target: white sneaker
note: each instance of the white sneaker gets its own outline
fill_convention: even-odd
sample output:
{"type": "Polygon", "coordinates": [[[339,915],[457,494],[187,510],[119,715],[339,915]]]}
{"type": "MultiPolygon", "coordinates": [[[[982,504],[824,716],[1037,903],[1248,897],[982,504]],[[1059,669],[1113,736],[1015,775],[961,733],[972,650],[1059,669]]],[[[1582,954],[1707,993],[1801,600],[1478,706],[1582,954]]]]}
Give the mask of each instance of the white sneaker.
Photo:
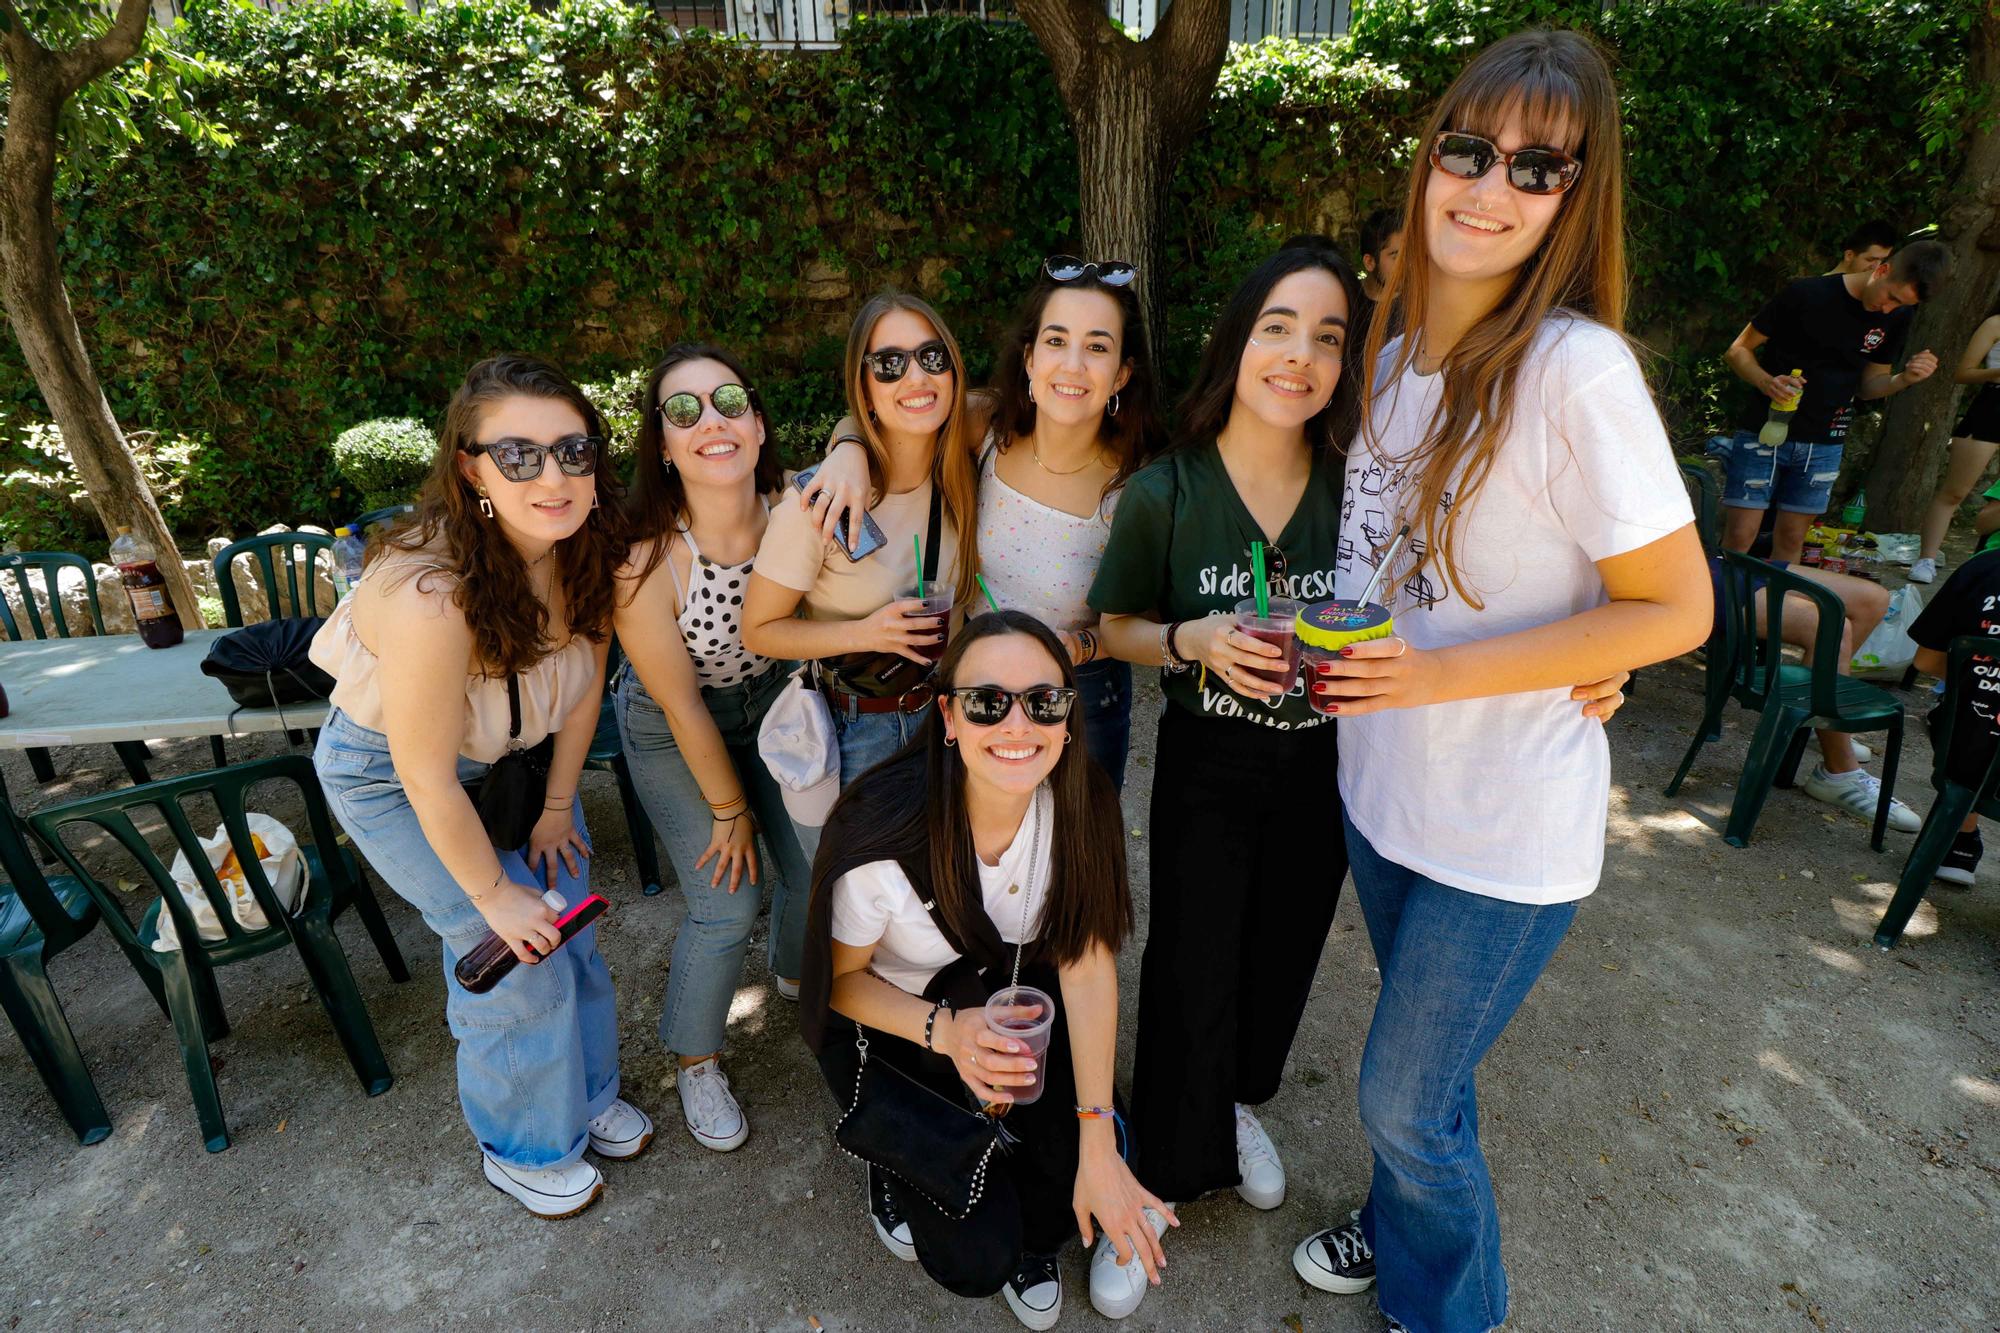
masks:
{"type": "Polygon", "coordinates": [[[714,1056],[697,1064],[679,1069],[676,1084],[687,1129],[701,1145],[719,1152],[733,1151],[748,1139],[747,1122],[714,1056]]]}
{"type": "Polygon", "coordinates": [[[1236,1188],[1240,1196],[1254,1207],[1263,1210],[1274,1210],[1284,1202],[1286,1191],[1286,1177],[1272,1141],[1252,1112],[1241,1104],[1235,1106],[1238,1162],[1241,1181],[1236,1188]]]}
{"type": "Polygon", "coordinates": [[[1907,579],[1913,583],[1929,584],[1934,581],[1937,571],[1937,561],[1933,558],[1921,558],[1911,565],[1907,579]]]}
{"type": "MultiPolygon", "coordinates": [[[[1873,749],[1857,738],[1850,736],[1849,744],[1856,763],[1864,765],[1872,761],[1875,756],[1873,749]]],[[[1811,744],[1816,750],[1821,748],[1817,732],[1815,730],[1811,744]]]]}
{"type": "MultiPolygon", "coordinates": [[[[1120,1265],[1111,1237],[1107,1234],[1100,1236],[1090,1264],[1090,1293],[1092,1306],[1106,1318],[1121,1319],[1138,1310],[1150,1285],[1143,1265],[1135,1252],[1128,1263],[1120,1265]]],[[[1145,1215],[1157,1238],[1167,1229],[1166,1217],[1147,1207],[1145,1215]]]]}
{"type": "Polygon", "coordinates": [[[600,1156],[610,1159],[628,1159],[638,1157],[649,1145],[655,1133],[654,1124],[646,1114],[621,1098],[615,1100],[603,1113],[589,1122],[589,1148],[600,1156]]]}
{"type": "MultiPolygon", "coordinates": [[[[1881,780],[1861,769],[1835,776],[1826,774],[1823,765],[1816,765],[1801,785],[1807,794],[1818,800],[1837,806],[1870,821],[1874,819],[1881,792],[1881,780]]],[[[1921,828],[1921,818],[1899,800],[1892,799],[1887,822],[1889,829],[1912,834],[1921,828]]]]}
{"type": "Polygon", "coordinates": [[[1022,1325],[1033,1330],[1049,1330],[1055,1326],[1061,1315],[1063,1293],[1056,1256],[1023,1256],[1021,1269],[1002,1286],[1005,1301],[1022,1325]]]}
{"type": "Polygon", "coordinates": [[[490,1184],[513,1197],[537,1217],[559,1219],[574,1216],[590,1206],[601,1194],[605,1183],[596,1166],[581,1160],[559,1168],[526,1169],[503,1164],[488,1154],[482,1153],[484,1174],[490,1184]]]}
{"type": "Polygon", "coordinates": [[[800,994],[800,984],[798,980],[779,977],[774,977],[774,986],[779,996],[788,1001],[797,1002],[800,994]]]}

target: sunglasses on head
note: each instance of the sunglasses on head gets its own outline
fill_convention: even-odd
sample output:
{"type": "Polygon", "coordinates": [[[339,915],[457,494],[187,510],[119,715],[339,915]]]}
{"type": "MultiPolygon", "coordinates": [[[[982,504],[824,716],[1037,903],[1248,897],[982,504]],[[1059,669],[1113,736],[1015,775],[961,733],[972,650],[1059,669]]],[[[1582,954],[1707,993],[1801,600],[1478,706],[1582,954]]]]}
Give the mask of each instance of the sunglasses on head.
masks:
{"type": "Polygon", "coordinates": [[[927,374],[937,376],[947,373],[954,367],[950,350],[942,340],[933,340],[913,349],[890,347],[866,353],[862,359],[880,383],[896,383],[904,377],[912,360],[927,374]]]}
{"type": "Polygon", "coordinates": [[[1136,279],[1136,268],[1128,262],[1113,260],[1092,262],[1070,255],[1054,255],[1043,260],[1043,271],[1052,280],[1059,283],[1073,282],[1086,277],[1094,277],[1103,284],[1118,287],[1129,285],[1136,279]]]}
{"type": "MultiPolygon", "coordinates": [[[[659,411],[667,424],[684,429],[697,425],[703,414],[703,395],[687,390],[669,395],[660,405],[659,411]]],[[[749,391],[742,384],[726,383],[718,386],[705,397],[719,415],[727,419],[741,418],[751,407],[749,391]]]]}
{"type": "Polygon", "coordinates": [[[1580,174],[1582,162],[1568,154],[1550,147],[1526,147],[1510,153],[1502,152],[1491,140],[1465,132],[1447,132],[1439,134],[1431,146],[1430,160],[1434,168],[1461,179],[1472,180],[1484,176],[1497,162],[1506,162],[1508,184],[1521,192],[1538,195],[1563,193],[1573,185],[1580,174]]]}
{"type": "Polygon", "coordinates": [[[1077,695],[1075,688],[1059,686],[1037,686],[1021,691],[1009,691],[996,686],[983,685],[951,689],[946,692],[958,702],[960,712],[965,721],[978,726],[994,726],[1003,722],[1018,698],[1028,719],[1038,725],[1048,726],[1060,724],[1069,716],[1077,695]]]}
{"type": "Polygon", "coordinates": [[[537,478],[543,470],[546,457],[553,456],[562,474],[574,477],[590,476],[596,469],[603,443],[598,437],[580,434],[567,436],[547,445],[528,440],[509,437],[487,443],[476,443],[464,447],[463,452],[475,456],[483,454],[491,457],[503,477],[514,482],[526,482],[537,478]]]}

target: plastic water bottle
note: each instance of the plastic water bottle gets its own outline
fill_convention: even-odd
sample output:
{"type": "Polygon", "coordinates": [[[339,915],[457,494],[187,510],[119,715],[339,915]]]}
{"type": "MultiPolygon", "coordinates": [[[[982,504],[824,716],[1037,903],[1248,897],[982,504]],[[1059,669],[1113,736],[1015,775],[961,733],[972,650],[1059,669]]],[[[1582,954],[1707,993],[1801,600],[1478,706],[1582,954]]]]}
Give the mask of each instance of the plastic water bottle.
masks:
{"type": "Polygon", "coordinates": [[[338,598],[345,598],[362,575],[365,544],[350,526],[340,526],[336,531],[332,552],[334,559],[333,580],[338,598]]]}

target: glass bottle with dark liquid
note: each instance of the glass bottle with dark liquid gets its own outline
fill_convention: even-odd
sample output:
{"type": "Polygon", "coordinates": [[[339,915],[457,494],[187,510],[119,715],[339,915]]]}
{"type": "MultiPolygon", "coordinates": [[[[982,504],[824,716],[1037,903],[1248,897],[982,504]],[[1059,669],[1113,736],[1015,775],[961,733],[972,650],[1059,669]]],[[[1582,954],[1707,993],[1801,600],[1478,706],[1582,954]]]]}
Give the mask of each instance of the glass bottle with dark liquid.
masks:
{"type": "Polygon", "coordinates": [[[138,634],[148,648],[162,648],[180,644],[184,638],[184,630],[166,582],[151,547],[136,537],[129,526],[120,525],[109,553],[131,601],[138,634]]]}

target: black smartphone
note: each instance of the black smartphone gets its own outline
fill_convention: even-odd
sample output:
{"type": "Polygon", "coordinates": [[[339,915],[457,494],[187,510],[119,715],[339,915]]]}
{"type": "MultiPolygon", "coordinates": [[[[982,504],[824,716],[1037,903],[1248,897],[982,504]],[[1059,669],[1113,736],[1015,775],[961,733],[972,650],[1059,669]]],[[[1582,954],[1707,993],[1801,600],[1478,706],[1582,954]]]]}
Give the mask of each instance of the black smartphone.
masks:
{"type": "MultiPolygon", "coordinates": [[[[841,548],[852,562],[857,562],[883,547],[888,540],[873,517],[864,512],[862,520],[862,532],[859,546],[850,549],[848,544],[849,526],[849,515],[843,515],[838,525],[837,536],[841,548]]],[[[818,470],[818,464],[802,471],[795,476],[792,483],[794,488],[802,492],[818,470]]]]}

